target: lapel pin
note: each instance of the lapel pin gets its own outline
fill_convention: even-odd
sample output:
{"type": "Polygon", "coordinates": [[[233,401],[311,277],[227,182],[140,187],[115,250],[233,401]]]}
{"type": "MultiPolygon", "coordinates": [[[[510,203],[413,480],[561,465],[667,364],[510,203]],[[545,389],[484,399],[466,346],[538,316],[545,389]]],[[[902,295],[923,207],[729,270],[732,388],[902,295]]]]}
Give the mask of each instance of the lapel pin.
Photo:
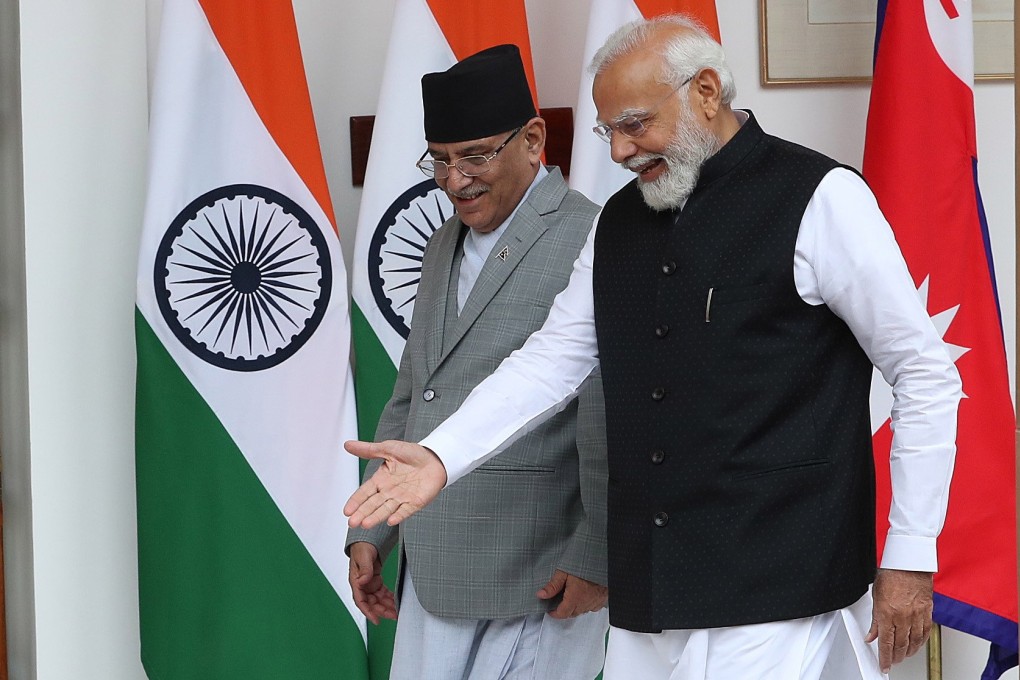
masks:
{"type": "Polygon", "coordinates": [[[504,246],[502,250],[496,255],[500,260],[505,262],[509,254],[508,246],[504,246]]]}

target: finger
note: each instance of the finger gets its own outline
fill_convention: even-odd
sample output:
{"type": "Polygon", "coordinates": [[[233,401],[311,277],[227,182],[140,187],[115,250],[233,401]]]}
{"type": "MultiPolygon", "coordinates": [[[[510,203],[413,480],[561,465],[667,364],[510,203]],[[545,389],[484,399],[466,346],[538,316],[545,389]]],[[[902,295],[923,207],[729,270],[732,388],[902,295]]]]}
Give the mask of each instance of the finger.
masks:
{"type": "MultiPolygon", "coordinates": [[[[375,508],[361,520],[361,525],[365,528],[371,528],[384,522],[391,526],[395,526],[415,513],[419,508],[410,508],[410,503],[403,503],[395,498],[380,493],[374,496],[373,500],[363,506],[362,511],[368,508],[375,508]]],[[[352,522],[358,517],[357,513],[350,518],[352,522]]]]}
{"type": "Polygon", "coordinates": [[[602,607],[602,601],[597,593],[593,593],[578,602],[576,609],[578,615],[597,611],[602,607]]]}
{"type": "Polygon", "coordinates": [[[912,626],[909,640],[908,649],[906,650],[905,657],[910,657],[917,653],[924,645],[928,637],[928,636],[921,628],[912,626]]]}
{"type": "Polygon", "coordinates": [[[383,589],[386,591],[380,596],[380,616],[390,619],[397,619],[397,612],[395,599],[393,593],[387,589],[383,589]]]}
{"type": "MultiPolygon", "coordinates": [[[[348,517],[351,517],[378,493],[378,485],[375,481],[374,476],[360,485],[347,501],[343,509],[344,514],[348,517]]],[[[368,513],[363,511],[363,515],[368,513]]]]}
{"type": "Polygon", "coordinates": [[[350,577],[360,585],[364,585],[370,582],[375,574],[375,570],[371,562],[367,563],[352,555],[350,562],[350,577]]]}
{"type": "MultiPolygon", "coordinates": [[[[395,526],[404,521],[419,511],[423,507],[419,504],[410,502],[402,502],[394,512],[390,513],[386,521],[389,526],[395,526]]],[[[379,521],[383,521],[381,518],[379,521]]]]}
{"type": "Polygon", "coordinates": [[[364,509],[360,509],[349,517],[348,523],[351,528],[355,528],[372,529],[387,517],[383,514],[381,520],[379,516],[378,507],[370,513],[367,513],[364,509]]]}
{"type": "Polygon", "coordinates": [[[351,588],[356,606],[368,620],[377,625],[379,622],[369,597],[361,588],[351,588]]]}
{"type": "Polygon", "coordinates": [[[930,618],[927,612],[923,611],[916,612],[910,631],[909,644],[906,654],[907,657],[912,656],[918,652],[924,645],[927,640],[930,633],[930,618]]]}
{"type": "Polygon", "coordinates": [[[360,458],[367,459],[380,458],[385,457],[386,451],[386,447],[381,443],[364,442],[355,440],[349,440],[344,443],[344,448],[350,453],[360,458]]]}
{"type": "Polygon", "coordinates": [[[349,526],[371,528],[387,519],[391,513],[390,509],[395,507],[398,502],[387,492],[382,491],[372,480],[367,480],[351,498],[343,511],[347,512],[349,506],[355,503],[353,512],[349,516],[349,526]],[[364,500],[358,505],[356,497],[364,490],[364,500]],[[390,503],[389,509],[387,509],[387,503],[390,503]],[[375,486],[375,491],[371,490],[375,486]]]}
{"type": "Polygon", "coordinates": [[[582,583],[575,579],[565,577],[565,582],[562,600],[551,615],[555,618],[565,619],[577,616],[587,611],[587,597],[582,583]]]}
{"type": "Polygon", "coordinates": [[[926,616],[922,626],[922,637],[921,646],[923,646],[928,640],[930,636],[932,628],[932,617],[930,609],[926,616]]]}
{"type": "Polygon", "coordinates": [[[564,588],[566,581],[566,575],[563,571],[556,570],[548,582],[537,592],[537,596],[542,599],[551,599],[560,593],[564,588]]]}
{"type": "Polygon", "coordinates": [[[576,616],[579,612],[577,611],[576,604],[568,601],[565,599],[549,614],[552,618],[559,619],[567,619],[576,616]]]}
{"type": "MultiPolygon", "coordinates": [[[[395,619],[397,615],[397,611],[393,602],[383,599],[375,602],[373,606],[373,614],[379,619],[385,618],[388,619],[395,619]]],[[[378,621],[374,622],[378,624],[378,621]]]]}
{"type": "Polygon", "coordinates": [[[895,633],[894,638],[891,665],[900,664],[907,656],[907,652],[910,646],[910,633],[911,627],[908,625],[894,628],[895,633]]]}
{"type": "Polygon", "coordinates": [[[349,576],[349,581],[354,601],[357,607],[367,618],[371,618],[372,614],[370,604],[369,606],[366,590],[362,587],[363,585],[360,581],[360,575],[358,572],[358,567],[352,559],[351,564],[351,568],[349,576]]]}
{"type": "Polygon", "coordinates": [[[365,574],[362,572],[352,563],[350,572],[349,573],[349,580],[352,590],[363,588],[369,584],[372,574],[365,574]]]}
{"type": "Polygon", "coordinates": [[[895,628],[891,625],[884,626],[880,624],[878,637],[879,647],[879,661],[880,667],[883,673],[888,673],[893,663],[895,640],[895,628]]]}

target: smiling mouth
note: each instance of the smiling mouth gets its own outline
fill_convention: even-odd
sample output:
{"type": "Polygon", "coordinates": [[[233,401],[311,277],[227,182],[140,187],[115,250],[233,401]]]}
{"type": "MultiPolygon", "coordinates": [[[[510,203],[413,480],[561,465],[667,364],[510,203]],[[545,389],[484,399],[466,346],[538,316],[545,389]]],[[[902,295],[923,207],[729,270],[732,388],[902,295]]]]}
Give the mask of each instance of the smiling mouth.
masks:
{"type": "Polygon", "coordinates": [[[487,189],[477,189],[475,190],[458,192],[450,191],[447,192],[451,199],[462,201],[470,201],[478,198],[487,193],[487,189]]]}
{"type": "Polygon", "coordinates": [[[626,164],[626,168],[637,174],[640,177],[644,177],[656,171],[665,161],[662,157],[656,157],[641,163],[630,163],[626,164]]]}

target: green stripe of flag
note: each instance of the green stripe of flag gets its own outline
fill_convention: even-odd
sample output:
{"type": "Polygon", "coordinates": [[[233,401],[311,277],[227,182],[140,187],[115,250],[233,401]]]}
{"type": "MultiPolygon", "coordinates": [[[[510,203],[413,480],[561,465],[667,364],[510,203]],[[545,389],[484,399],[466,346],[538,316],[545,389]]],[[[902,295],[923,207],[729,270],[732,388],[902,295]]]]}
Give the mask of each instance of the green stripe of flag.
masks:
{"type": "Polygon", "coordinates": [[[150,680],[363,680],[369,677],[360,633],[346,608],[273,501],[219,420],[179,369],[142,316],[136,312],[136,337],[138,364],[136,434],[138,506],[140,617],[144,666],[150,680]]]}
{"type": "Polygon", "coordinates": [[[356,360],[355,373],[355,381],[359,436],[364,440],[373,440],[381,412],[391,397],[397,374],[397,370],[369,322],[355,301],[351,304],[351,323],[356,360]]]}
{"type": "MultiPolygon", "coordinates": [[[[355,388],[357,407],[359,437],[363,440],[373,440],[381,413],[391,396],[396,378],[397,370],[367,319],[359,308],[356,302],[351,303],[351,321],[356,360],[355,371],[355,388]]],[[[395,622],[383,619],[378,626],[368,625],[369,666],[372,680],[388,680],[395,632],[395,622]]],[[[396,581],[397,561],[395,552],[386,560],[383,570],[383,579],[387,586],[393,590],[396,581]]],[[[364,470],[364,461],[362,461],[362,474],[364,470]]]]}

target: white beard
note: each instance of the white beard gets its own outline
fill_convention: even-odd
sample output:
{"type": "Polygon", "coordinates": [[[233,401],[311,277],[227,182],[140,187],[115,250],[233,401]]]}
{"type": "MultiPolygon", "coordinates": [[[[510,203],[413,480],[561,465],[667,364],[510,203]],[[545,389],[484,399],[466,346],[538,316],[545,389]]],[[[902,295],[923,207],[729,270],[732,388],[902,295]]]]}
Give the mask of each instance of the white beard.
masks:
{"type": "Polygon", "coordinates": [[[638,180],[638,187],[646,204],[655,211],[675,210],[682,207],[697,184],[701,167],[720,147],[719,139],[710,131],[697,123],[690,108],[686,104],[681,106],[681,116],[678,121],[673,139],[661,155],[648,154],[632,158],[625,162],[625,167],[636,168],[661,158],[667,167],[661,176],[649,182],[638,180]]]}

